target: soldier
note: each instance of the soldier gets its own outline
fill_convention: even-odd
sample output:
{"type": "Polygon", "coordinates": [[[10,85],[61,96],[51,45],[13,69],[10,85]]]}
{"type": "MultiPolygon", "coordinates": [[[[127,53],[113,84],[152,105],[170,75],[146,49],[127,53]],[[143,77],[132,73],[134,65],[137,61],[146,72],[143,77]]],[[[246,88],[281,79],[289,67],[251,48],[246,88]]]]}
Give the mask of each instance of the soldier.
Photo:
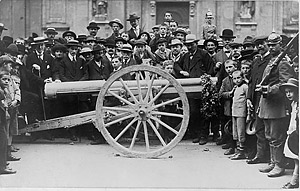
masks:
{"type": "Polygon", "coordinates": [[[204,25],[202,26],[203,30],[202,35],[203,39],[206,40],[212,38],[216,38],[216,27],[213,23],[212,25],[212,21],[214,18],[212,13],[209,9],[207,13],[206,12],[205,20],[206,20],[204,25]]]}
{"type": "Polygon", "coordinates": [[[260,172],[267,173],[268,177],[277,177],[283,175],[285,170],[284,156],[283,153],[284,143],[286,138],[286,134],[288,127],[289,119],[286,113],[285,95],[278,89],[280,85],[287,82],[289,78],[294,78],[295,74],[290,64],[285,60],[281,60],[278,64],[273,62],[280,53],[282,40],[281,36],[275,33],[273,33],[268,36],[267,43],[270,49],[270,53],[273,57],[267,64],[262,75],[262,81],[256,86],[255,91],[261,94],[260,99],[259,106],[258,117],[262,119],[265,127],[265,133],[266,137],[269,142],[270,150],[270,163],[265,167],[259,169],[260,172]]]}

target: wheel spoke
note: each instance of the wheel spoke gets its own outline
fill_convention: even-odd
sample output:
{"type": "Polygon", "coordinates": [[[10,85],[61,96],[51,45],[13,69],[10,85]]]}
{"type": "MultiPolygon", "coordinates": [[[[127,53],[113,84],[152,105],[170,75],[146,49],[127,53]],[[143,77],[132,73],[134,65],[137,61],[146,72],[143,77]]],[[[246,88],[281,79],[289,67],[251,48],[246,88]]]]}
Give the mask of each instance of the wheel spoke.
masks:
{"type": "Polygon", "coordinates": [[[131,142],[129,149],[132,150],[133,147],[138,133],[140,127],[141,121],[138,120],[138,122],[135,130],[134,135],[131,142]]]}
{"type": "Polygon", "coordinates": [[[156,128],[150,119],[148,119],[147,122],[149,123],[156,135],[159,139],[163,146],[166,146],[166,143],[165,142],[156,128]]]}
{"type": "Polygon", "coordinates": [[[151,116],[153,117],[150,118],[162,125],[166,128],[171,131],[175,134],[178,135],[179,132],[174,129],[159,119],[155,117],[151,116]]]}
{"type": "Polygon", "coordinates": [[[150,149],[149,142],[149,138],[148,134],[146,121],[142,121],[144,130],[144,134],[145,138],[146,147],[147,153],[150,149]]]}
{"type": "Polygon", "coordinates": [[[140,80],[140,76],[143,76],[139,73],[141,72],[137,72],[137,78],[136,76],[137,81],[138,91],[139,100],[141,103],[143,99],[142,96],[141,87],[140,80]]]}
{"type": "Polygon", "coordinates": [[[137,118],[136,118],[132,119],[132,120],[120,133],[114,140],[117,142],[120,137],[126,132],[135,121],[137,121],[137,118]]]}
{"type": "Polygon", "coordinates": [[[133,99],[136,104],[138,103],[138,101],[135,96],[134,96],[132,92],[129,88],[126,83],[125,84],[122,78],[121,78],[119,79],[122,84],[126,90],[130,95],[133,99]]]}
{"type": "Polygon", "coordinates": [[[124,111],[125,112],[132,111],[130,108],[126,107],[109,107],[105,106],[104,105],[103,110],[108,111],[112,110],[113,111],[124,111]]]}
{"type": "MultiPolygon", "coordinates": [[[[104,125],[105,128],[119,122],[130,118],[134,117],[134,114],[131,114],[127,113],[127,115],[123,117],[123,116],[124,114],[121,115],[122,117],[120,118],[105,124],[104,125]]],[[[117,117],[119,116],[114,116],[117,117]]]]}
{"type": "Polygon", "coordinates": [[[184,116],[185,115],[174,113],[163,112],[157,111],[152,111],[152,114],[157,115],[161,115],[173,117],[183,118],[184,116]]]}
{"type": "Polygon", "coordinates": [[[161,94],[169,87],[170,83],[169,81],[159,92],[149,103],[149,105],[152,105],[161,94]]]}
{"type": "Polygon", "coordinates": [[[182,99],[179,97],[172,99],[161,103],[157,105],[155,105],[151,108],[154,109],[161,107],[165,105],[170,104],[177,101],[180,101],[182,99]]]}
{"type": "Polygon", "coordinates": [[[133,106],[134,104],[125,99],[113,92],[109,90],[107,91],[112,95],[125,103],[127,103],[129,105],[133,106]]]}
{"type": "Polygon", "coordinates": [[[152,88],[152,87],[155,77],[154,79],[154,75],[152,75],[151,78],[151,80],[149,84],[148,85],[148,89],[145,97],[144,102],[148,102],[149,98],[149,95],[152,94],[152,90],[151,92],[152,88]]]}

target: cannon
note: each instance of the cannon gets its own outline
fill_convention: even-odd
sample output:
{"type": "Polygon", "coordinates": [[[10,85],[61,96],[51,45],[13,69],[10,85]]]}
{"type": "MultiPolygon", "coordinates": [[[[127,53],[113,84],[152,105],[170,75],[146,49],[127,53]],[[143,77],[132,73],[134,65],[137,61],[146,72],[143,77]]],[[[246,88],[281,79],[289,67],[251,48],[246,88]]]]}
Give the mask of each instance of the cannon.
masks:
{"type": "MultiPolygon", "coordinates": [[[[182,139],[187,129],[189,118],[189,109],[188,98],[197,97],[203,88],[199,78],[175,79],[173,76],[159,68],[147,65],[134,65],[122,69],[114,74],[106,81],[102,80],[70,82],[54,83],[45,84],[45,96],[49,99],[54,98],[59,95],[68,94],[83,94],[88,93],[97,96],[97,101],[95,111],[88,112],[47,120],[28,125],[19,131],[21,133],[31,132],[61,128],[70,128],[79,125],[89,123],[93,123],[103,136],[107,142],[117,150],[128,157],[149,158],[157,157],[166,153],[176,146],[182,139]],[[134,76],[134,80],[122,80],[129,75],[134,76]],[[111,104],[107,104],[107,100],[113,100],[111,104]],[[168,110],[169,107],[176,108],[175,110],[168,110]]],[[[217,78],[212,78],[214,82],[217,78]]]]}

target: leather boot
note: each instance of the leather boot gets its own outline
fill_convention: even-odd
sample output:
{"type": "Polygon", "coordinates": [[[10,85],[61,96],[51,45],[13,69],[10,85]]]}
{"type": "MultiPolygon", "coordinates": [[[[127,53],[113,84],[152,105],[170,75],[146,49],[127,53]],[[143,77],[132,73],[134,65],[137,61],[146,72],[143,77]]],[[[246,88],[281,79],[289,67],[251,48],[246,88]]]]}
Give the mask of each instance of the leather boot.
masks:
{"type": "Polygon", "coordinates": [[[260,168],[259,171],[263,173],[268,173],[273,170],[273,169],[275,166],[276,165],[272,162],[270,162],[267,166],[260,168]]]}
{"type": "Polygon", "coordinates": [[[277,165],[279,164],[275,164],[275,167],[266,175],[269,177],[278,177],[283,175],[285,171],[285,169],[280,167],[280,166],[277,165]]]}
{"type": "Polygon", "coordinates": [[[246,159],[245,150],[245,148],[244,143],[240,142],[237,142],[238,146],[238,153],[231,158],[231,160],[237,160],[246,159]]]}

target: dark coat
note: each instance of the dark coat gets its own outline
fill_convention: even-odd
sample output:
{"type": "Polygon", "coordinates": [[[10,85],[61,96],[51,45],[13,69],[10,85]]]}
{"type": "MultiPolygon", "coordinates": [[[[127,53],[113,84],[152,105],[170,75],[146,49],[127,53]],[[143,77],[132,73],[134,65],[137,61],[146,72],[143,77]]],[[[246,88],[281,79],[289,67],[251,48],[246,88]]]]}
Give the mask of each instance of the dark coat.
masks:
{"type": "Polygon", "coordinates": [[[59,77],[62,82],[74,81],[78,81],[83,77],[84,71],[84,66],[85,68],[84,62],[85,62],[83,58],[77,56],[76,58],[76,62],[74,63],[72,62],[68,56],[67,54],[62,60],[59,66],[59,77]]]}
{"type": "Polygon", "coordinates": [[[99,67],[96,63],[94,59],[90,61],[89,61],[86,66],[84,71],[84,75],[82,79],[80,80],[107,80],[112,72],[113,70],[112,66],[108,60],[106,59],[101,59],[101,67],[99,67]]]}
{"type": "Polygon", "coordinates": [[[199,48],[198,48],[191,61],[190,58],[190,53],[187,53],[180,58],[179,61],[174,63],[174,69],[175,73],[178,78],[183,78],[185,77],[178,72],[182,71],[186,71],[190,74],[190,78],[198,78],[204,74],[209,74],[209,75],[213,74],[213,68],[214,66],[213,61],[208,52],[199,48]]]}
{"type": "MultiPolygon", "coordinates": [[[[132,28],[128,30],[127,33],[129,37],[129,40],[133,39],[137,39],[139,37],[137,36],[136,35],[136,34],[133,29],[134,28],[132,28]]],[[[139,33],[140,34],[143,32],[141,28],[138,29],[140,30],[139,33]]]]}
{"type": "Polygon", "coordinates": [[[223,79],[227,76],[229,75],[226,73],[224,64],[226,60],[227,60],[231,57],[228,57],[225,53],[223,49],[219,51],[213,56],[214,58],[215,63],[220,62],[223,64],[219,67],[221,68],[215,68],[216,75],[215,75],[218,79],[217,85],[217,89],[220,89],[223,79]]]}
{"type": "Polygon", "coordinates": [[[227,116],[232,116],[232,96],[228,93],[233,89],[234,85],[232,78],[233,77],[228,76],[227,77],[223,79],[219,93],[223,102],[224,111],[224,115],[227,116]]]}
{"type": "Polygon", "coordinates": [[[39,76],[39,74],[41,78],[46,79],[50,77],[54,78],[53,77],[53,73],[55,76],[58,73],[54,74],[55,72],[53,65],[54,59],[51,55],[44,52],[43,56],[43,60],[40,60],[37,55],[36,51],[35,51],[28,55],[28,56],[26,59],[26,67],[36,75],[39,76]],[[39,70],[37,70],[33,68],[33,64],[36,64],[40,66],[40,75],[38,71],[39,70]]]}
{"type": "Polygon", "coordinates": [[[156,35],[150,42],[149,45],[151,49],[152,52],[155,52],[157,49],[157,41],[161,38],[165,38],[167,40],[167,44],[166,42],[167,46],[165,47],[170,48],[169,45],[170,44],[172,39],[173,39],[175,38],[169,35],[164,36],[166,37],[161,37],[160,35],[156,35]]]}

